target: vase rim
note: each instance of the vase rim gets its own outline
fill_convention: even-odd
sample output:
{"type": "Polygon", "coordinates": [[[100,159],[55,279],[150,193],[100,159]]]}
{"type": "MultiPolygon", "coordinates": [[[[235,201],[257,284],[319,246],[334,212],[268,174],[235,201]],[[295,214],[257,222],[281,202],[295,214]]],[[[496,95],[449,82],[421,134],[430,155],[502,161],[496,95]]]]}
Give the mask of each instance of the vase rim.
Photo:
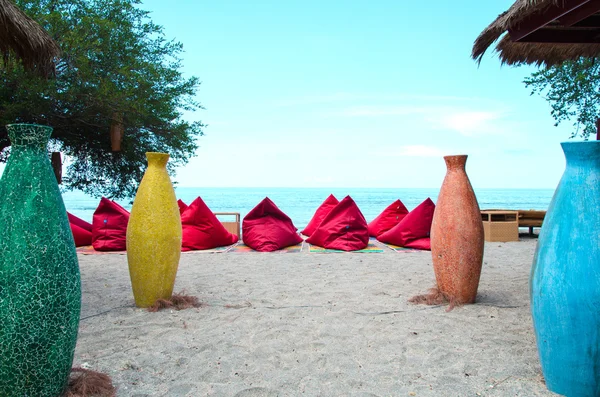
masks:
{"type": "Polygon", "coordinates": [[[599,144],[600,142],[600,140],[589,140],[587,141],[566,141],[559,143],[562,145],[569,145],[594,144],[599,144]]]}
{"type": "Polygon", "coordinates": [[[444,158],[461,157],[468,157],[468,155],[466,154],[456,154],[452,155],[449,155],[443,156],[444,158]]]}
{"type": "Polygon", "coordinates": [[[18,126],[31,126],[47,128],[52,128],[51,126],[33,123],[10,123],[12,124],[8,124],[4,125],[7,127],[18,126]]]}

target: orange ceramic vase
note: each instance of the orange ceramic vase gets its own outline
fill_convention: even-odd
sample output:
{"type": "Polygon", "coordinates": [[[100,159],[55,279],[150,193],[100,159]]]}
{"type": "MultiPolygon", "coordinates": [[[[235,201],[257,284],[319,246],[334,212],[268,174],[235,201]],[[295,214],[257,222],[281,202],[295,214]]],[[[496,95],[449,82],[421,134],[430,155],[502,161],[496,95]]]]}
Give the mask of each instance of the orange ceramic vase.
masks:
{"type": "Polygon", "coordinates": [[[447,172],[441,187],[433,218],[431,232],[431,248],[433,264],[438,290],[444,294],[451,302],[458,304],[474,303],[475,301],[481,272],[484,247],[484,233],[480,210],[477,200],[465,170],[467,155],[444,156],[447,168],[447,172]]]}

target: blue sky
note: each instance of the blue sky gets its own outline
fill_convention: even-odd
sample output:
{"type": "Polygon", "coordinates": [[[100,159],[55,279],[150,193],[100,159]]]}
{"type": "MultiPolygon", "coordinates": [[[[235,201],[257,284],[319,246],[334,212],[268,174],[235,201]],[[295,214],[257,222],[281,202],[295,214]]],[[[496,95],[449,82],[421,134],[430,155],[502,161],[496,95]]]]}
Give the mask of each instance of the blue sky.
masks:
{"type": "Polygon", "coordinates": [[[445,0],[425,2],[352,0],[348,1],[278,0],[249,1],[144,0],[140,7],[151,12],[152,20],[163,26],[166,37],[183,43],[184,74],[198,76],[202,82],[197,98],[206,109],[183,116],[189,120],[200,120],[207,125],[195,157],[173,178],[182,186],[215,187],[342,187],[439,188],[445,174],[444,155],[468,154],[467,171],[475,188],[555,188],[565,167],[560,142],[568,140],[572,126],[568,123],[555,128],[548,103],[538,95],[533,96],[521,81],[537,69],[533,67],[503,67],[491,50],[479,65],[469,57],[474,39],[500,13],[507,9],[514,0],[452,2],[445,0]]]}
{"type": "Polygon", "coordinates": [[[179,0],[175,3],[158,0],[145,0],[140,7],[151,12],[152,20],[163,26],[167,38],[179,41],[184,45],[184,74],[197,76],[203,81],[197,97],[206,109],[184,117],[208,124],[196,157],[175,176],[180,186],[343,187],[439,187],[446,171],[442,155],[468,154],[467,171],[475,188],[555,188],[565,167],[560,142],[568,140],[572,127],[568,124],[555,128],[548,103],[538,95],[533,96],[521,81],[537,69],[530,67],[503,67],[496,56],[488,53],[479,66],[470,57],[472,45],[479,33],[500,13],[507,9],[514,1],[436,0],[432,2],[380,1],[211,1],[179,0]]]}

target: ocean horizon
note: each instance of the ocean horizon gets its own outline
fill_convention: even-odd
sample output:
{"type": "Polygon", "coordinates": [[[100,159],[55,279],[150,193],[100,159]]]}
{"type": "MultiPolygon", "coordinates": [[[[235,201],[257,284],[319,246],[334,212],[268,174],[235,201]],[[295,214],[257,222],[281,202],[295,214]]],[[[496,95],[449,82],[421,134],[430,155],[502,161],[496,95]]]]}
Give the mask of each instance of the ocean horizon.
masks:
{"type": "MultiPolygon", "coordinates": [[[[213,212],[239,212],[241,219],[264,198],[268,197],[285,213],[291,218],[297,228],[301,230],[308,224],[318,206],[332,193],[339,201],[349,194],[356,203],[368,222],[373,219],[395,200],[400,199],[410,211],[428,198],[436,203],[440,188],[287,188],[257,187],[251,188],[217,187],[175,187],[176,196],[188,205],[199,196],[213,212]]],[[[547,210],[555,189],[503,189],[485,188],[483,189],[474,189],[480,209],[496,209],[547,210]]],[[[63,192],[63,198],[67,211],[89,222],[92,221],[93,214],[101,198],[95,198],[79,191],[63,192]]],[[[131,210],[132,200],[116,200],[127,210],[131,210]]],[[[229,217],[218,217],[228,221],[229,217]]]]}

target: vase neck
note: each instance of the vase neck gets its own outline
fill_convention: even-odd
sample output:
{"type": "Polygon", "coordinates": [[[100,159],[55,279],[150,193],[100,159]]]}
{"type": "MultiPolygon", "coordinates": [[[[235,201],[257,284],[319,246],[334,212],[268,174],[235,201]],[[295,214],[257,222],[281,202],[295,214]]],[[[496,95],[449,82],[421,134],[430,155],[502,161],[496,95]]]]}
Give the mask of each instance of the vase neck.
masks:
{"type": "Polygon", "coordinates": [[[455,155],[451,156],[445,156],[444,158],[447,168],[448,171],[452,171],[463,170],[464,172],[467,159],[468,155],[455,155]]]}
{"type": "Polygon", "coordinates": [[[165,153],[152,152],[148,152],[147,151],[146,156],[148,162],[148,166],[161,167],[166,167],[166,165],[169,159],[169,154],[165,153]]]}
{"type": "Polygon", "coordinates": [[[18,147],[24,147],[41,149],[46,150],[52,131],[52,127],[33,124],[10,124],[6,126],[11,144],[11,146],[18,147]]]}
{"type": "Polygon", "coordinates": [[[565,142],[561,143],[567,164],[568,165],[587,164],[596,168],[600,168],[600,141],[584,141],[582,142],[565,142]]]}

